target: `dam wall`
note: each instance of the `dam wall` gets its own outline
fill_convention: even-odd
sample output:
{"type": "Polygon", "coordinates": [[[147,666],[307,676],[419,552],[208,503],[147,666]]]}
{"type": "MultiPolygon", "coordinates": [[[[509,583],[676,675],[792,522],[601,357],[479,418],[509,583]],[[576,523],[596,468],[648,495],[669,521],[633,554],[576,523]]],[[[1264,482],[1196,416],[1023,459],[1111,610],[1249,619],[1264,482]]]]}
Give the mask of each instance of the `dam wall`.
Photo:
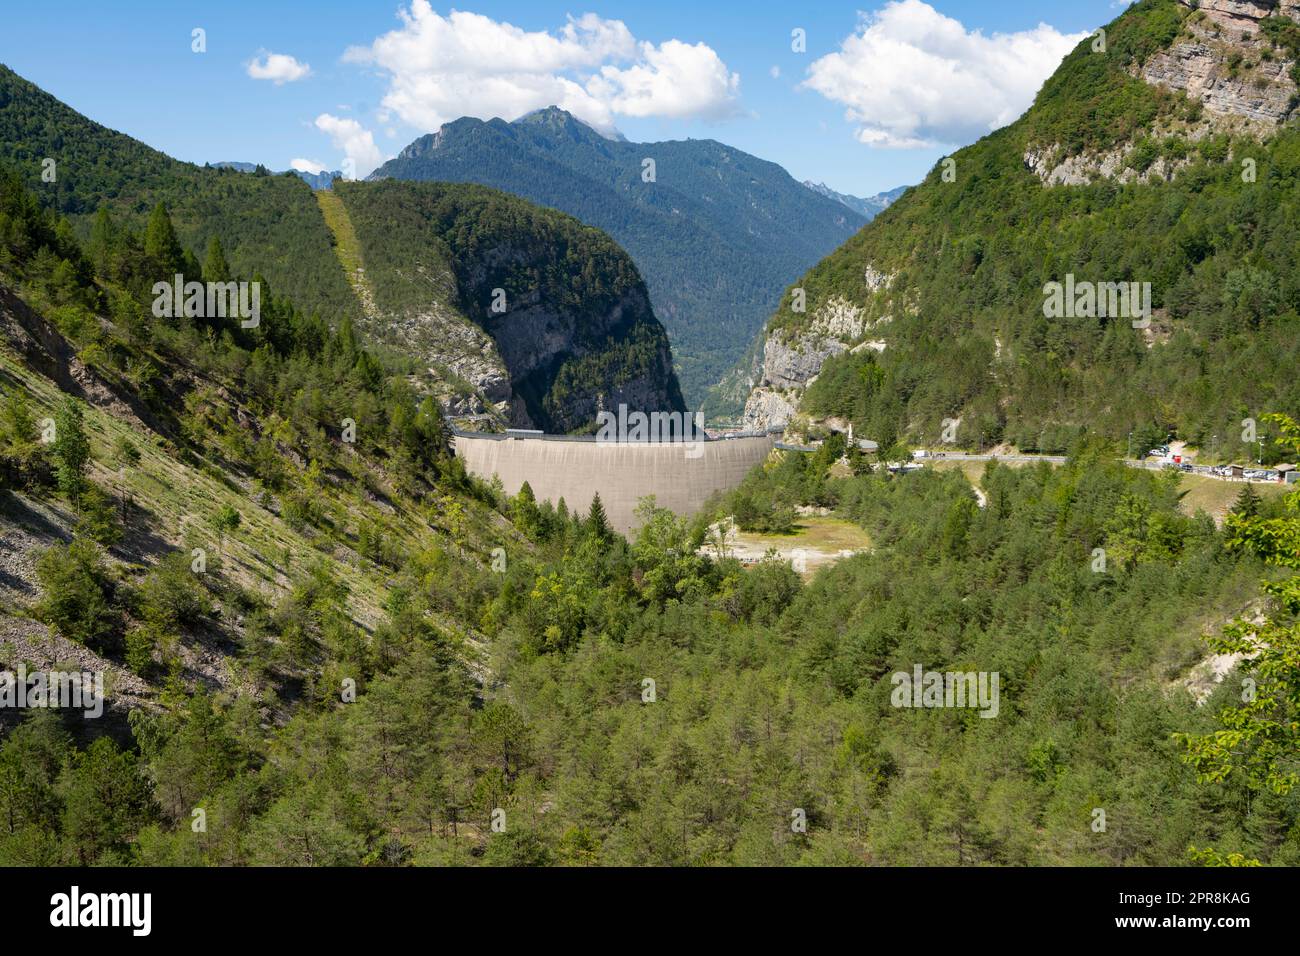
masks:
{"type": "Polygon", "coordinates": [[[683,516],[693,516],[714,492],[735,488],[753,467],[763,462],[776,444],[776,434],[760,434],[696,442],[599,442],[591,438],[572,438],[565,436],[520,436],[455,432],[454,451],[471,474],[486,480],[498,475],[506,493],[516,495],[526,480],[538,501],[564,499],[570,511],[585,513],[598,492],[611,527],[625,534],[636,528],[635,509],[642,498],[653,494],[657,505],[683,516]]]}

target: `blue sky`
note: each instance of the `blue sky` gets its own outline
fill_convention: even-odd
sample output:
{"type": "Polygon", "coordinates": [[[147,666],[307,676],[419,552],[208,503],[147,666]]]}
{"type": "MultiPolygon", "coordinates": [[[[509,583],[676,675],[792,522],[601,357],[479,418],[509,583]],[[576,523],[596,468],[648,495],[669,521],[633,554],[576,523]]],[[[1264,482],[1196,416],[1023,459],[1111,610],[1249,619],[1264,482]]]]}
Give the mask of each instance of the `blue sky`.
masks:
{"type": "Polygon", "coordinates": [[[310,4],[144,0],[120,3],[49,1],[8,7],[0,40],[0,61],[92,118],[185,161],[244,160],[282,169],[299,159],[339,169],[349,155],[359,174],[448,118],[517,112],[566,97],[566,106],[600,128],[617,130],[633,141],[712,137],[785,166],[796,178],[821,180],[842,191],[864,196],[919,179],[938,158],[1017,114],[1066,49],[1120,12],[1115,0],[1056,2],[945,0],[852,3],[726,2],[468,2],[456,8],[429,0],[319,0],[310,4]],[[191,52],[193,29],[205,30],[206,52],[191,52]],[[806,51],[792,51],[794,29],[804,30],[806,51]]]}

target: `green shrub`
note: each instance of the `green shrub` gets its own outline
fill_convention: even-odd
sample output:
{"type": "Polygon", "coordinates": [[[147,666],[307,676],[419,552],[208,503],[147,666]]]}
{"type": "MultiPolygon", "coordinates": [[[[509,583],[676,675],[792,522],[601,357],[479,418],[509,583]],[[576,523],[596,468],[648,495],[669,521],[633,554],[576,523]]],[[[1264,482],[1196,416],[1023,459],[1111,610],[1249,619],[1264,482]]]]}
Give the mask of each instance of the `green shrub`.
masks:
{"type": "Polygon", "coordinates": [[[69,545],[56,544],[43,553],[37,563],[37,576],[45,595],[35,609],[38,617],[53,628],[59,635],[102,652],[114,649],[114,628],[117,616],[109,601],[110,589],[107,573],[96,545],[78,537],[69,545]]]}
{"type": "Polygon", "coordinates": [[[140,614],[146,623],[164,631],[172,631],[181,626],[194,624],[211,609],[206,593],[191,568],[187,554],[175,551],[162,560],[148,575],[140,588],[141,598],[140,614]]]}
{"type": "Polygon", "coordinates": [[[148,678],[155,670],[154,650],[158,645],[158,634],[151,626],[143,625],[131,629],[126,636],[126,644],[125,657],[128,667],[139,676],[148,678]]]}
{"type": "Polygon", "coordinates": [[[122,539],[124,533],[113,499],[95,484],[87,482],[77,502],[78,518],[76,529],[77,534],[89,538],[99,544],[107,547],[117,543],[122,539]]]}

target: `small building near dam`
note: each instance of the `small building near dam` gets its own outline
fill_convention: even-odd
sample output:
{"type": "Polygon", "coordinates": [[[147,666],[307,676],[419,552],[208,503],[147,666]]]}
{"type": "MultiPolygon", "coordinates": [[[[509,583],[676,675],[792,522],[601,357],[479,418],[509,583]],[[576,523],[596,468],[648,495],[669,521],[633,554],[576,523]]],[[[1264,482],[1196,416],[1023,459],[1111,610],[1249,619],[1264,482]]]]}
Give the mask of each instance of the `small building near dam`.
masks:
{"type": "Polygon", "coordinates": [[[455,431],[452,448],[468,472],[486,481],[497,475],[506,493],[516,495],[526,480],[538,501],[564,499],[569,509],[585,513],[598,492],[611,527],[625,534],[636,528],[635,510],[642,499],[653,494],[657,505],[686,517],[697,513],[712,494],[737,487],[749,471],[768,457],[778,438],[777,432],[747,433],[700,441],[599,441],[593,436],[565,436],[518,432],[502,434],[455,431]]]}

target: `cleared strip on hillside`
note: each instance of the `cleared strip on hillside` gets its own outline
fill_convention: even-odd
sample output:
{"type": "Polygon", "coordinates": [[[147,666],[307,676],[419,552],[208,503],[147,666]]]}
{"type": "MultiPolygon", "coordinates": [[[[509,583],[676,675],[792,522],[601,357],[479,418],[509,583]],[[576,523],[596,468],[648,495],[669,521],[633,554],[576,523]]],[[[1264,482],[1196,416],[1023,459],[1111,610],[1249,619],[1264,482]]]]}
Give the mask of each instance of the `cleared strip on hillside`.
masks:
{"type": "Polygon", "coordinates": [[[334,238],[334,251],[343,268],[347,280],[368,318],[376,318],[378,314],[374,293],[366,277],[360,242],[357,236],[346,207],[336,193],[330,190],[316,190],[315,196],[327,226],[334,238]]]}

